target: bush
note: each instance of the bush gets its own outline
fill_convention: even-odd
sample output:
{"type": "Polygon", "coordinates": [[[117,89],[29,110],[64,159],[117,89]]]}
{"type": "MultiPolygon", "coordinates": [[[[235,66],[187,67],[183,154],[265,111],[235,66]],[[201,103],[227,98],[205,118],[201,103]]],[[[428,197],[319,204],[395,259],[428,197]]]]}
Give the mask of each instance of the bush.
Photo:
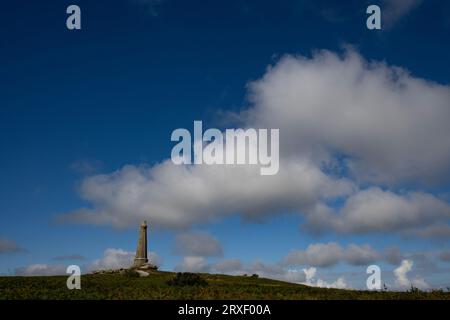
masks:
{"type": "Polygon", "coordinates": [[[422,292],[419,288],[415,287],[412,284],[410,290],[406,291],[409,293],[416,294],[420,294],[422,292]]]}
{"type": "Polygon", "coordinates": [[[251,278],[259,278],[259,275],[257,274],[252,274],[251,278]]]}
{"type": "Polygon", "coordinates": [[[123,271],[123,275],[126,277],[134,278],[139,277],[139,273],[134,270],[130,269],[127,269],[123,271]]]}
{"type": "Polygon", "coordinates": [[[193,273],[186,272],[188,273],[177,273],[174,278],[173,278],[166,283],[170,286],[206,286],[207,284],[208,283],[197,274],[193,273]]]}

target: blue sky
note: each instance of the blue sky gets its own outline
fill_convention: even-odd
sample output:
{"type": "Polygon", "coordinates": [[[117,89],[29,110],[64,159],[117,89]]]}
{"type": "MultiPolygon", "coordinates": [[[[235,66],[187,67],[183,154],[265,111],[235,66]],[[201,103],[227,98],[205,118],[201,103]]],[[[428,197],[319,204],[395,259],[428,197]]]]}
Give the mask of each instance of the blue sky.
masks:
{"type": "MultiPolygon", "coordinates": [[[[449,86],[449,57],[450,4],[444,1],[411,1],[410,7],[403,7],[393,0],[375,1],[390,18],[389,25],[378,32],[366,29],[366,7],[373,2],[357,1],[212,1],[82,1],[51,1],[22,4],[9,2],[2,5],[0,40],[1,71],[0,76],[0,139],[2,178],[0,182],[0,238],[4,239],[4,252],[0,252],[0,273],[11,275],[30,265],[37,264],[55,265],[77,263],[86,267],[103,256],[106,249],[116,247],[132,253],[135,249],[138,224],[123,225],[61,222],[57,217],[85,207],[96,209],[96,204],[80,197],[80,187],[87,178],[102,174],[109,175],[127,165],[151,167],[169,158],[173,144],[169,136],[176,127],[192,129],[194,120],[202,120],[205,127],[228,127],[223,114],[256,107],[249,97],[249,82],[260,79],[287,54],[304,56],[314,62],[314,51],[325,49],[337,55],[344,54],[347,45],[366,61],[383,61],[389,66],[399,66],[409,71],[413,77],[442,85],[443,97],[434,109],[442,112],[449,86]],[[73,3],[79,4],[82,14],[82,30],[70,31],[65,28],[66,7],[73,3]],[[81,254],[84,260],[62,260],[54,257],[81,254]]],[[[204,235],[216,240],[224,255],[196,255],[196,268],[214,270],[211,264],[235,258],[247,266],[238,270],[261,270],[253,265],[258,260],[266,266],[278,266],[292,250],[306,250],[309,245],[336,243],[344,248],[349,244],[368,245],[379,254],[375,262],[383,266],[385,281],[394,284],[392,271],[402,262],[389,263],[382,257],[389,248],[395,247],[415,265],[409,276],[423,278],[433,287],[450,285],[448,258],[438,258],[449,243],[448,237],[423,237],[391,229],[363,232],[326,232],[319,234],[305,230],[306,216],[298,213],[271,213],[260,221],[249,220],[238,212],[216,216],[210,221],[195,220],[182,230],[151,222],[155,219],[150,212],[149,250],[157,253],[163,269],[186,268],[193,253],[175,254],[173,249],[180,234],[204,235]]],[[[344,174],[362,189],[373,187],[398,193],[413,191],[427,193],[444,203],[449,203],[450,172],[447,165],[436,173],[441,178],[438,184],[421,178],[399,179],[395,183],[358,180],[344,174]]],[[[366,266],[341,261],[328,266],[317,266],[317,276],[331,283],[342,275],[349,286],[364,287],[366,266]]],[[[291,268],[301,270],[312,265],[299,263],[291,268]]],[[[408,164],[409,158],[398,159],[408,164]]],[[[341,205],[331,204],[337,211],[341,205]]]]}

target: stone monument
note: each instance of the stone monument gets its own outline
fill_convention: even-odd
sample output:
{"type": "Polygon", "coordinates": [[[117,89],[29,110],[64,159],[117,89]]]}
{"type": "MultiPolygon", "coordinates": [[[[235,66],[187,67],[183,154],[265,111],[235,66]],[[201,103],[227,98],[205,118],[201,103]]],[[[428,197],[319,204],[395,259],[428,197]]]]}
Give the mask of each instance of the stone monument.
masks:
{"type": "Polygon", "coordinates": [[[147,222],[143,221],[140,226],[139,238],[135,256],[133,264],[130,268],[110,269],[102,270],[97,270],[93,271],[93,274],[113,274],[118,273],[123,274],[130,271],[135,272],[140,276],[143,277],[149,276],[150,272],[158,270],[157,266],[151,263],[149,263],[147,249],[147,222]]]}
{"type": "Polygon", "coordinates": [[[147,222],[143,221],[140,226],[140,230],[138,244],[134,261],[133,267],[138,268],[148,263],[147,250],[147,222]]]}

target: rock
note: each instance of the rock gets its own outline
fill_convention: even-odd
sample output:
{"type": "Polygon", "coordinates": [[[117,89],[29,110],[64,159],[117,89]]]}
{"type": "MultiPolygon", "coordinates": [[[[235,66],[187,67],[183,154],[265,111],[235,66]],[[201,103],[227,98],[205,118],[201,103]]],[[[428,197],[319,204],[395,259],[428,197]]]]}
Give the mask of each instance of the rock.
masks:
{"type": "Polygon", "coordinates": [[[142,270],[157,270],[158,268],[158,267],[154,265],[149,263],[146,263],[144,264],[137,268],[137,269],[142,270]]]}
{"type": "Polygon", "coordinates": [[[140,277],[145,277],[149,276],[149,273],[141,270],[136,270],[137,274],[138,273],[140,277]]]}

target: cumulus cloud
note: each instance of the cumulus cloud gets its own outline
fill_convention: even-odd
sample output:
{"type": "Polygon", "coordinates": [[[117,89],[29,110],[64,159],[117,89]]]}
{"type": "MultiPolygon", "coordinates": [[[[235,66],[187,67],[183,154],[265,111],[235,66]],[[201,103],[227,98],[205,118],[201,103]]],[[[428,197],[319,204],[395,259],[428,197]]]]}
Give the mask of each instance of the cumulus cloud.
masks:
{"type": "Polygon", "coordinates": [[[283,266],[277,263],[273,264],[268,264],[261,261],[256,261],[245,264],[238,259],[226,259],[213,263],[209,263],[204,257],[188,256],[183,258],[179,264],[174,267],[175,271],[182,272],[203,272],[224,274],[233,275],[249,275],[256,274],[261,277],[278,280],[295,283],[303,283],[306,279],[305,274],[302,270],[290,269],[283,266]]]}
{"type": "Polygon", "coordinates": [[[394,270],[395,279],[395,283],[398,288],[403,289],[408,289],[412,286],[416,287],[420,289],[429,289],[430,287],[423,278],[417,277],[411,280],[409,279],[407,275],[412,269],[414,264],[412,260],[403,259],[399,267],[394,270]]]}
{"type": "Polygon", "coordinates": [[[235,115],[244,127],[280,129],[280,170],[276,176],[261,176],[257,167],[248,165],[236,166],[176,166],[169,159],[152,167],[128,165],[114,172],[84,178],[80,188],[81,197],[89,203],[89,207],[77,209],[62,216],[65,221],[131,226],[146,218],[160,228],[187,228],[195,224],[212,222],[237,213],[247,220],[263,220],[266,216],[289,212],[299,212],[307,215],[307,228],[312,231],[331,230],[344,233],[407,232],[420,236],[433,236],[446,233],[441,226],[449,221],[449,204],[430,193],[418,190],[396,190],[403,185],[436,186],[447,180],[450,173],[450,140],[443,138],[450,136],[449,116],[450,87],[412,76],[407,70],[379,62],[368,62],[351,48],[341,55],[326,51],[318,51],[311,57],[286,55],[268,69],[264,76],[248,85],[249,108],[235,115]],[[342,208],[330,208],[326,203],[338,197],[344,199],[342,208]]]}
{"type": "Polygon", "coordinates": [[[236,274],[240,273],[243,268],[243,266],[242,262],[238,259],[226,259],[221,261],[214,264],[212,269],[220,273],[231,274],[236,274]]]}
{"type": "Polygon", "coordinates": [[[422,0],[383,0],[382,11],[382,20],[386,27],[391,27],[405,16],[409,14],[413,10],[419,6],[422,2],[422,0]]]}
{"type": "Polygon", "coordinates": [[[450,115],[450,87],[441,85],[412,76],[404,69],[378,62],[368,62],[350,48],[343,56],[327,51],[319,51],[311,58],[287,55],[267,71],[263,78],[249,84],[252,107],[240,116],[246,116],[246,124],[250,126],[281,128],[280,152],[309,154],[317,161],[325,161],[336,152],[345,158],[341,166],[361,181],[395,183],[406,180],[432,183],[439,179],[443,173],[449,173],[450,140],[442,138],[450,134],[450,129],[446,120],[450,115]]]}
{"type": "Polygon", "coordinates": [[[331,288],[349,288],[344,278],[340,277],[336,280],[330,282],[316,277],[317,270],[314,266],[302,269],[291,268],[285,263],[265,263],[260,260],[248,263],[244,263],[239,259],[226,259],[213,263],[208,263],[204,257],[184,257],[182,261],[175,268],[176,271],[191,272],[204,272],[225,274],[232,275],[247,275],[258,274],[260,277],[313,286],[331,288]]]}
{"type": "Polygon", "coordinates": [[[25,276],[45,276],[58,275],[62,275],[66,274],[66,270],[67,266],[63,265],[41,264],[32,264],[26,267],[17,268],[15,269],[15,273],[16,275],[25,276]]]}
{"type": "Polygon", "coordinates": [[[193,232],[189,233],[184,233],[177,236],[175,242],[174,253],[185,256],[200,256],[204,257],[211,256],[223,256],[223,250],[220,242],[209,234],[205,232],[193,232]]]}
{"type": "Polygon", "coordinates": [[[267,278],[284,281],[295,283],[303,283],[306,279],[305,273],[301,270],[287,268],[279,264],[268,264],[260,261],[256,261],[244,266],[242,272],[244,274],[249,274],[247,275],[257,274],[262,277],[267,278]]]}
{"type": "Polygon", "coordinates": [[[316,267],[326,267],[333,266],[341,262],[345,262],[352,265],[367,265],[375,261],[379,258],[379,254],[368,245],[361,245],[351,244],[344,248],[340,245],[334,242],[327,243],[318,243],[309,245],[306,250],[292,250],[283,260],[283,265],[308,265],[316,267]]]}
{"type": "MultiPolygon", "coordinates": [[[[129,268],[133,263],[135,253],[118,248],[107,248],[104,252],[102,257],[80,266],[82,273],[88,273],[96,270],[107,269],[112,269],[129,268]]],[[[66,269],[69,264],[41,264],[32,264],[26,267],[15,268],[15,275],[34,276],[40,276],[61,275],[66,274],[66,269]]],[[[162,259],[154,252],[148,252],[148,256],[149,262],[155,265],[161,265],[162,259]]],[[[68,256],[59,256],[54,258],[54,260],[62,261],[65,260],[85,260],[85,257],[78,255],[70,255],[68,256]]]]}
{"type": "Polygon", "coordinates": [[[409,280],[406,275],[408,272],[412,270],[413,262],[410,260],[402,260],[401,265],[393,271],[396,278],[396,282],[399,286],[403,287],[407,287],[411,285],[410,281],[409,280]]]}
{"type": "Polygon", "coordinates": [[[3,237],[0,237],[0,254],[14,253],[21,252],[26,251],[14,241],[3,237]]]}
{"type": "Polygon", "coordinates": [[[188,256],[184,257],[181,263],[175,266],[175,271],[182,272],[209,272],[211,268],[211,267],[207,262],[204,257],[196,256],[188,256]]]}
{"type": "MultiPolygon", "coordinates": [[[[133,263],[135,255],[135,252],[132,252],[121,249],[109,248],[104,251],[103,257],[100,258],[93,261],[87,268],[88,271],[98,270],[105,269],[112,269],[129,268],[133,263]]],[[[161,261],[157,254],[154,252],[149,252],[148,255],[149,262],[155,265],[160,265],[161,261]]]]}
{"type": "Polygon", "coordinates": [[[122,249],[110,248],[106,249],[102,258],[97,259],[90,265],[89,269],[95,270],[106,269],[112,269],[127,268],[132,265],[135,254],[136,253],[132,252],[126,251],[122,249]]]}
{"type": "Polygon", "coordinates": [[[358,233],[404,231],[410,233],[414,233],[423,236],[442,236],[442,226],[436,229],[428,227],[442,221],[447,221],[450,217],[450,205],[432,195],[420,192],[412,192],[404,194],[397,194],[390,191],[384,191],[376,186],[360,191],[350,196],[346,201],[344,206],[336,212],[336,210],[325,206],[318,206],[311,211],[308,217],[309,226],[313,229],[329,228],[339,232],[350,233],[358,233]]]}
{"type": "Polygon", "coordinates": [[[305,282],[307,283],[311,283],[313,280],[316,274],[317,270],[315,267],[312,267],[308,268],[302,269],[305,274],[305,282]]]}
{"type": "Polygon", "coordinates": [[[450,225],[446,224],[438,224],[441,222],[437,221],[436,222],[436,223],[425,227],[412,233],[416,235],[418,235],[416,236],[427,238],[431,237],[438,238],[450,238],[450,225]]]}
{"type": "Polygon", "coordinates": [[[348,286],[346,282],[344,277],[339,277],[336,281],[330,282],[324,281],[326,280],[318,279],[314,286],[326,288],[331,288],[344,289],[348,288],[348,286]]]}
{"type": "Polygon", "coordinates": [[[404,256],[398,247],[390,247],[385,250],[384,257],[387,262],[394,265],[401,264],[399,263],[403,260],[404,256]]]}
{"type": "Polygon", "coordinates": [[[343,289],[348,288],[348,286],[346,282],[344,277],[339,277],[336,281],[330,282],[328,282],[320,278],[319,277],[316,281],[315,278],[317,270],[317,269],[313,267],[309,267],[311,268],[302,269],[305,274],[305,275],[306,280],[305,280],[304,284],[311,286],[327,288],[334,288],[343,289]]]}
{"type": "Polygon", "coordinates": [[[304,158],[303,160],[286,160],[277,175],[269,176],[261,176],[256,166],[207,166],[176,166],[169,160],[153,167],[129,165],[113,173],[88,177],[82,183],[80,189],[82,197],[94,205],[94,209],[83,208],[61,217],[66,221],[116,225],[123,226],[134,225],[144,219],[148,219],[155,226],[169,228],[179,228],[188,227],[195,223],[204,223],[235,214],[241,214],[245,219],[259,220],[268,215],[288,211],[294,211],[304,209],[325,198],[331,198],[351,192],[353,186],[347,179],[337,179],[327,176],[316,166],[304,158]]]}

